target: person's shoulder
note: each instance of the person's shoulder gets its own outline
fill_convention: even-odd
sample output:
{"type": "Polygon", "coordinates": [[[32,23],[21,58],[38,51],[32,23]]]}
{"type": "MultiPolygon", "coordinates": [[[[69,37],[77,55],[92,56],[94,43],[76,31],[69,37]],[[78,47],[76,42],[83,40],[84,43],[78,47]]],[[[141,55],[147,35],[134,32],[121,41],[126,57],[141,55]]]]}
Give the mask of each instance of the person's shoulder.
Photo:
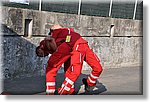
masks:
{"type": "Polygon", "coordinates": [[[71,30],[69,31],[74,32],[74,28],[61,28],[53,30],[56,31],[65,31],[68,30],[66,31],[71,30]]]}

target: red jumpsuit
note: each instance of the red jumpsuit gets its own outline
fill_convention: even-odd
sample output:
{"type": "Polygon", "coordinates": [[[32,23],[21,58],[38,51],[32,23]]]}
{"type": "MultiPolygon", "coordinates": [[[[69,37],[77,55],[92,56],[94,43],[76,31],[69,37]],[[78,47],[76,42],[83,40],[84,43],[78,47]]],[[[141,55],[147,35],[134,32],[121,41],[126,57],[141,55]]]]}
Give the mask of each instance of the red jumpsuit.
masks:
{"type": "Polygon", "coordinates": [[[74,82],[76,81],[80,74],[82,69],[83,62],[84,60],[91,66],[92,70],[91,74],[90,75],[87,79],[87,82],[89,86],[95,86],[97,78],[98,78],[102,71],[102,67],[101,67],[99,58],[97,57],[89,47],[87,41],[86,41],[77,33],[69,29],[65,28],[60,28],[62,29],[57,29],[53,31],[52,36],[54,39],[55,37],[55,41],[58,47],[56,51],[52,54],[48,61],[48,64],[46,70],[46,93],[50,94],[54,94],[56,86],[55,88],[55,86],[56,76],[57,72],[63,63],[64,63],[66,73],[65,74],[65,79],[58,91],[59,94],[72,94],[74,91],[74,82]],[[71,38],[69,42],[65,42],[68,35],[72,37],[71,38]]]}

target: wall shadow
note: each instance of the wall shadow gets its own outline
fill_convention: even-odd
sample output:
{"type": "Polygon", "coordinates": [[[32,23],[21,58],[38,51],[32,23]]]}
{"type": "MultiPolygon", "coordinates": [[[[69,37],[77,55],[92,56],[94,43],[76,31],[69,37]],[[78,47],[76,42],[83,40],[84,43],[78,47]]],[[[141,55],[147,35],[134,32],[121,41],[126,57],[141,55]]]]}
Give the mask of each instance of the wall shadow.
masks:
{"type": "MultiPolygon", "coordinates": [[[[46,86],[45,81],[45,76],[38,76],[34,77],[30,77],[22,78],[22,79],[20,78],[12,80],[5,80],[4,83],[4,93],[2,94],[11,95],[45,95],[45,91],[46,89],[45,84],[46,86]]],[[[86,92],[84,89],[84,86],[82,82],[82,79],[87,77],[87,75],[85,74],[80,74],[80,75],[76,82],[75,83],[75,93],[76,91],[75,95],[98,95],[107,90],[105,86],[102,83],[98,82],[97,83],[96,87],[92,88],[91,88],[90,92],[86,92]]],[[[57,90],[61,85],[64,80],[64,73],[58,73],[56,79],[56,91],[55,95],[58,95],[57,90]]]]}
{"type": "MultiPolygon", "coordinates": [[[[3,94],[18,95],[31,95],[40,93],[45,92],[45,76],[41,75],[45,72],[45,69],[43,67],[43,59],[39,57],[36,56],[35,51],[36,45],[25,39],[23,38],[25,37],[21,36],[5,25],[4,24],[0,24],[2,25],[2,31],[1,31],[3,35],[2,46],[3,44],[3,67],[2,65],[3,70],[4,80],[3,94]]],[[[81,74],[78,79],[75,83],[75,91],[79,94],[83,95],[84,94],[99,94],[104,91],[106,91],[106,90],[105,86],[101,83],[98,82],[96,87],[98,88],[96,90],[89,93],[84,92],[84,87],[82,82],[82,78],[86,78],[88,76],[85,74],[81,74]]],[[[57,80],[56,84],[57,90],[59,86],[60,87],[64,79],[63,73],[58,73],[56,78],[57,80]]]]}
{"type": "MultiPolygon", "coordinates": [[[[89,92],[86,92],[84,88],[85,87],[83,83],[82,84],[82,79],[85,78],[87,78],[88,75],[86,74],[82,74],[82,72],[76,81],[75,84],[75,95],[96,95],[101,94],[101,93],[106,91],[107,90],[105,86],[101,83],[97,81],[96,86],[96,87],[91,88],[89,92]]],[[[60,87],[62,82],[63,82],[64,78],[64,73],[58,73],[56,78],[57,80],[57,84],[56,82],[57,88],[58,89],[60,87]]]]}
{"type": "MultiPolygon", "coordinates": [[[[3,89],[2,87],[3,92],[13,93],[16,94],[20,94],[25,92],[25,94],[30,93],[28,90],[36,90],[36,88],[42,87],[40,86],[34,86],[34,84],[43,84],[43,81],[39,78],[37,82],[34,81],[35,78],[44,74],[45,73],[44,68],[44,62],[43,58],[37,57],[35,53],[35,51],[36,45],[33,43],[29,41],[32,39],[27,40],[25,37],[18,34],[11,29],[6,25],[5,24],[1,24],[1,33],[2,39],[1,43],[3,52],[2,55],[2,65],[3,85],[3,89]],[[30,87],[31,86],[33,87],[30,87]]],[[[37,42],[39,42],[39,39],[37,39],[37,42]]]]}

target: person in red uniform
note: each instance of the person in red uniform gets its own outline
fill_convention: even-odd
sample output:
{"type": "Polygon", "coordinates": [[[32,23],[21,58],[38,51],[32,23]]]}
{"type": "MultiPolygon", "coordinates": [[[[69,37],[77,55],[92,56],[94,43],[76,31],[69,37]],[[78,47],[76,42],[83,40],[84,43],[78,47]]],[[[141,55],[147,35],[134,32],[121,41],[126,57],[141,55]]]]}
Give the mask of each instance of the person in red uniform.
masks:
{"type": "MultiPolygon", "coordinates": [[[[65,79],[60,88],[58,88],[58,92],[60,95],[73,94],[74,90],[74,83],[77,79],[81,73],[83,62],[84,61],[85,61],[91,66],[92,70],[91,74],[85,79],[85,78],[82,80],[85,85],[85,89],[88,90],[89,87],[94,86],[96,85],[96,81],[97,79],[100,75],[102,71],[102,67],[100,63],[100,61],[96,54],[89,48],[88,43],[88,42],[81,37],[80,34],[77,33],[72,30],[74,29],[67,28],[63,28],[59,25],[53,25],[51,28],[51,36],[46,37],[46,39],[42,42],[45,42],[45,40],[49,42],[53,42],[56,43],[51,45],[53,45],[53,47],[49,47],[48,49],[53,51],[45,51],[45,53],[51,53],[52,55],[50,56],[46,70],[46,93],[49,94],[54,94],[55,90],[55,86],[56,76],[57,72],[63,63],[64,63],[65,69],[65,79]],[[54,47],[54,45],[55,45],[57,46],[54,47]]],[[[39,54],[39,49],[44,49],[40,47],[39,47],[37,51],[38,53],[36,54],[39,54]]],[[[44,56],[48,54],[40,54],[40,56],[44,56]]],[[[39,45],[41,46],[45,45],[43,44],[39,45]]]]}

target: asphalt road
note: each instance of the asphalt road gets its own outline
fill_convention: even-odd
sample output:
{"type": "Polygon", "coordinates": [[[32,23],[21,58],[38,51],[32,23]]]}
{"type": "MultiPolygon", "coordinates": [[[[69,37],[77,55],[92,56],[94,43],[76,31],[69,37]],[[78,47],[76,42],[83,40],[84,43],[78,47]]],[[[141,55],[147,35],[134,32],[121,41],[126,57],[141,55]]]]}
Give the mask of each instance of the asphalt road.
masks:
{"type": "MultiPolygon", "coordinates": [[[[89,73],[89,71],[82,71],[82,73],[78,79],[75,83],[75,90],[77,95],[142,95],[143,93],[143,75],[142,73],[143,67],[128,67],[126,68],[118,68],[104,69],[103,72],[99,78],[97,82],[97,83],[96,87],[91,88],[90,92],[86,92],[84,89],[84,86],[82,82],[82,78],[86,78],[89,73]]],[[[11,79],[4,80],[3,88],[3,92],[7,93],[5,94],[18,95],[44,95],[45,93],[45,76],[38,76],[34,77],[22,78],[17,79],[9,80],[11,79]]],[[[57,88],[60,87],[60,86],[64,79],[63,73],[58,73],[56,79],[57,79],[56,86],[57,88]]]]}

